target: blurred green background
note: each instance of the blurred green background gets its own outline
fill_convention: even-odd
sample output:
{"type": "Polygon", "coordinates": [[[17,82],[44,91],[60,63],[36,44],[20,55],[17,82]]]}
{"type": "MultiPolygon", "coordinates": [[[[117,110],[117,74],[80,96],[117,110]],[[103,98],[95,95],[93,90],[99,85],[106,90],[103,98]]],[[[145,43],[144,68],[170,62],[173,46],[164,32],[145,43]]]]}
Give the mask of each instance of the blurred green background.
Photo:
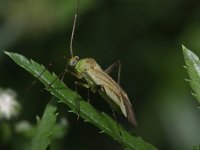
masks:
{"type": "MultiPolygon", "coordinates": [[[[200,122],[200,112],[196,101],[191,95],[191,90],[189,86],[185,81],[187,77],[186,71],[183,67],[184,63],[182,54],[181,45],[182,44],[191,49],[200,56],[200,0],[170,0],[166,1],[152,0],[80,0],[80,9],[75,33],[74,44],[74,54],[82,57],[94,57],[100,65],[105,68],[118,59],[122,61],[121,85],[127,92],[133,105],[139,125],[137,129],[131,129],[126,120],[122,115],[118,115],[119,120],[127,129],[151,143],[161,150],[191,150],[193,145],[200,144],[200,136],[199,132],[200,122]]],[[[18,99],[22,106],[21,116],[17,120],[27,120],[34,124],[36,115],[42,116],[45,106],[52,96],[46,92],[41,92],[43,86],[38,83],[30,90],[26,94],[26,90],[34,78],[25,71],[12,62],[8,57],[4,55],[3,50],[11,51],[20,53],[46,66],[52,61],[53,65],[50,70],[58,74],[62,72],[66,63],[62,56],[69,57],[69,46],[74,14],[76,9],[76,0],[36,0],[32,1],[28,0],[0,0],[0,88],[13,88],[18,94],[18,99]]],[[[77,122],[74,114],[67,113],[68,107],[60,105],[60,110],[67,118],[69,122],[69,130],[60,143],[58,149],[82,150],[103,149],[110,149],[121,150],[122,147],[105,134],[100,134],[98,129],[91,125],[83,122],[81,119],[77,122]]],[[[97,94],[91,94],[91,103],[98,109],[113,115],[107,103],[97,94]]],[[[0,149],[20,149],[15,142],[0,140],[0,149]]],[[[66,83],[72,88],[74,88],[74,78],[68,75],[65,78],[66,83]]],[[[83,97],[87,97],[87,91],[80,88],[80,92],[83,97]]],[[[116,71],[112,74],[116,80],[116,71]]],[[[16,141],[16,136],[11,139],[16,141]]]]}

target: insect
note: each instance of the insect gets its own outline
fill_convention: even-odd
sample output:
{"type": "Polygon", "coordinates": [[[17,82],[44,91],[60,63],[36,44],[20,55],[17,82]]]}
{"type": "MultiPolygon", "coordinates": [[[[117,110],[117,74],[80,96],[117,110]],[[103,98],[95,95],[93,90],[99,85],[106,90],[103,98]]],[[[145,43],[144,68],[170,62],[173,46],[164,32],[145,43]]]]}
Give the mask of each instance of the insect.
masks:
{"type": "Polygon", "coordinates": [[[104,71],[96,61],[92,58],[85,58],[79,59],[79,57],[73,55],[73,51],[72,46],[75,27],[78,14],[79,0],[78,0],[78,4],[77,11],[75,14],[74,18],[74,22],[71,36],[70,47],[71,58],[68,61],[68,67],[73,75],[85,82],[86,83],[80,82],[76,82],[77,84],[92,90],[91,91],[94,93],[98,92],[111,106],[113,108],[119,108],[123,114],[133,126],[137,126],[137,122],[130,102],[128,96],[125,91],[121,88],[119,84],[112,79],[108,74],[115,65],[113,65],[104,71]]]}

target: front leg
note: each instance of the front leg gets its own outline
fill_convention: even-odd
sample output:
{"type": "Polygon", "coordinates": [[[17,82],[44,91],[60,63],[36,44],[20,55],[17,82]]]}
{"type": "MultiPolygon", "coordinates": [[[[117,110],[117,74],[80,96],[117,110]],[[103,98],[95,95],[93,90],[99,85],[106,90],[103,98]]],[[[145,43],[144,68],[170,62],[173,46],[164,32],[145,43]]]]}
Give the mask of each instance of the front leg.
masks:
{"type": "Polygon", "coordinates": [[[81,74],[73,72],[74,71],[65,70],[65,72],[69,72],[70,74],[78,79],[82,79],[83,77],[81,74]]]}
{"type": "Polygon", "coordinates": [[[90,97],[89,99],[90,95],[90,89],[91,87],[86,83],[75,81],[75,87],[77,94],[78,92],[78,87],[76,86],[80,86],[87,89],[88,93],[87,97],[87,101],[90,102],[90,97]]]}
{"type": "Polygon", "coordinates": [[[87,89],[91,88],[90,87],[88,84],[81,82],[75,81],[75,85],[77,85],[83,87],[87,89]]]}
{"type": "Polygon", "coordinates": [[[87,89],[88,93],[87,101],[89,102],[90,101],[89,97],[90,91],[90,86],[88,84],[81,82],[75,81],[75,88],[77,95],[77,99],[76,97],[77,101],[77,121],[79,119],[80,107],[80,102],[78,96],[78,86],[79,86],[83,87],[87,89]]]}

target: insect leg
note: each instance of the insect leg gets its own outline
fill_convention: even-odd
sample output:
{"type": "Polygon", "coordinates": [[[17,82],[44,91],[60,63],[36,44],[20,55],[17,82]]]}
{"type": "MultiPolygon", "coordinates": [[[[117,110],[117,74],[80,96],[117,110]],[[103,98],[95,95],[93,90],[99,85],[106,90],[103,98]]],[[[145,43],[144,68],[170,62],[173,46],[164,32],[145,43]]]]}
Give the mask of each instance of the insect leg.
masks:
{"type": "Polygon", "coordinates": [[[89,103],[90,99],[89,101],[90,90],[90,86],[88,84],[76,81],[75,84],[82,87],[86,88],[88,91],[87,97],[88,95],[87,100],[89,103]]]}
{"type": "Polygon", "coordinates": [[[113,108],[112,108],[111,104],[110,106],[113,114],[114,119],[115,118],[117,125],[117,126],[119,129],[119,133],[121,138],[122,138],[122,134],[120,126],[118,122],[118,120],[113,108]]]}
{"type": "Polygon", "coordinates": [[[65,69],[63,75],[61,77],[61,81],[63,81],[66,74],[66,73],[70,72],[68,69],[69,65],[67,64],[65,67],[65,69]]]}
{"type": "Polygon", "coordinates": [[[44,90],[50,88],[53,83],[58,79],[61,79],[59,80],[63,81],[65,76],[67,72],[71,72],[69,71],[68,70],[68,64],[67,64],[64,71],[50,83],[48,86],[43,89],[44,90]]]}
{"type": "MultiPolygon", "coordinates": [[[[80,102],[78,96],[78,87],[76,86],[80,86],[88,89],[88,93],[90,89],[90,86],[88,84],[76,81],[75,82],[75,88],[77,95],[77,99],[76,97],[77,101],[77,120],[79,120],[80,106],[80,102]]],[[[89,101],[89,100],[88,99],[88,101],[89,101]]]]}
{"type": "Polygon", "coordinates": [[[75,82],[75,87],[76,93],[77,107],[77,122],[79,120],[80,106],[80,104],[78,96],[78,89],[77,85],[78,85],[76,81],[75,82]]]}
{"type": "MultiPolygon", "coordinates": [[[[122,134],[120,126],[118,122],[118,120],[112,105],[109,103],[108,104],[110,105],[112,112],[112,114],[115,120],[116,120],[116,124],[119,130],[119,134],[122,139],[122,134]]],[[[98,86],[100,89],[105,91],[105,89],[103,85],[98,85],[98,86]]]]}
{"type": "Polygon", "coordinates": [[[87,100],[89,104],[90,102],[90,88],[88,88],[87,91],[87,100]]]}
{"type": "Polygon", "coordinates": [[[122,61],[118,60],[112,64],[106,69],[104,71],[108,74],[110,74],[116,66],[117,68],[118,66],[118,80],[117,78],[118,85],[120,85],[120,81],[121,69],[121,62],[122,61]]]}
{"type": "MultiPolygon", "coordinates": [[[[54,59],[52,63],[51,61],[46,68],[45,66],[45,69],[37,76],[36,77],[36,78],[28,87],[26,91],[27,92],[36,84],[38,79],[43,75],[46,70],[53,66],[52,64],[54,64],[58,61],[61,60],[61,57],[58,57],[54,59]]],[[[66,68],[68,67],[67,65],[66,68]]],[[[63,76],[63,78],[64,78],[64,77],[63,76]]]]}
{"type": "Polygon", "coordinates": [[[53,84],[53,82],[54,84],[56,80],[61,78],[61,77],[65,75],[66,72],[62,72],[61,74],[52,81],[51,80],[51,84],[50,82],[46,87],[42,89],[42,91],[47,89],[51,87],[53,84]]]}
{"type": "Polygon", "coordinates": [[[61,77],[61,81],[63,81],[65,76],[67,72],[68,71],[64,71],[61,77]]]}
{"type": "Polygon", "coordinates": [[[44,69],[35,79],[28,87],[26,91],[27,92],[37,83],[37,79],[39,79],[47,69],[51,66],[53,65],[50,63],[49,63],[47,67],[47,68],[44,69]]]}
{"type": "Polygon", "coordinates": [[[71,71],[65,71],[68,72],[72,75],[78,79],[82,79],[83,78],[81,74],[77,74],[71,71]]]}
{"type": "Polygon", "coordinates": [[[76,81],[75,84],[85,88],[89,89],[90,87],[88,84],[76,81]]]}

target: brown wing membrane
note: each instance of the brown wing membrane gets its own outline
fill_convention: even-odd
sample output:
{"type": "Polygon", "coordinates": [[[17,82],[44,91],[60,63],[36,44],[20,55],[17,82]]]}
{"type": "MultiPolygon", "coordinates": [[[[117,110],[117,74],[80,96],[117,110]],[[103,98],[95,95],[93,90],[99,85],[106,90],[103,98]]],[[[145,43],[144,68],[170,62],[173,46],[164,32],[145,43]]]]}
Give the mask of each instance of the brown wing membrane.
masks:
{"type": "Polygon", "coordinates": [[[137,127],[137,123],[134,112],[131,105],[130,105],[129,101],[125,100],[123,101],[126,108],[127,118],[130,123],[135,127],[137,127]]]}

